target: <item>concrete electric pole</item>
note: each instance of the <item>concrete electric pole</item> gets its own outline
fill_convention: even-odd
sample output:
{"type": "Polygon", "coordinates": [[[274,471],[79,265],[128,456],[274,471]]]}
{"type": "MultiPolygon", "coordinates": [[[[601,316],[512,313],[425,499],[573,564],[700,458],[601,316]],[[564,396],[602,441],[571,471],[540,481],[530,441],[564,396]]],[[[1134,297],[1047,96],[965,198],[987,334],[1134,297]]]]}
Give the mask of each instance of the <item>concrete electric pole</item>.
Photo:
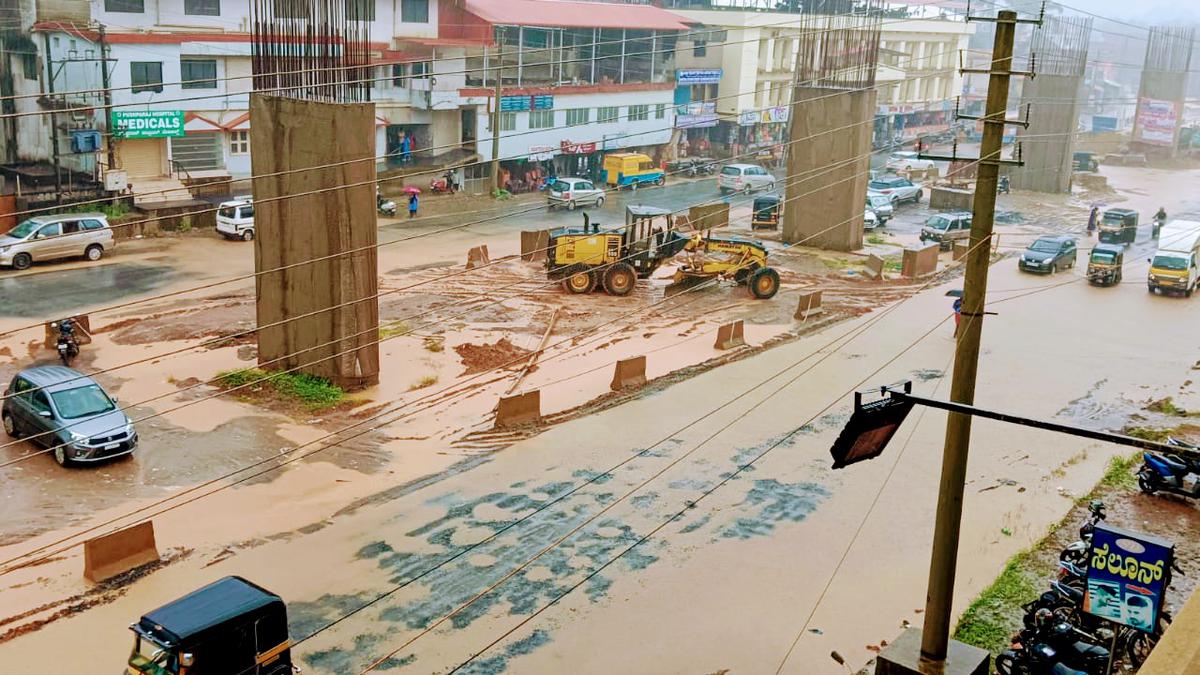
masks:
{"type": "Polygon", "coordinates": [[[491,170],[494,192],[502,188],[500,177],[499,155],[501,99],[502,95],[503,55],[503,49],[500,45],[497,50],[496,60],[495,81],[493,99],[493,107],[490,118],[490,122],[492,138],[491,149],[491,170]]]}
{"type": "MultiPolygon", "coordinates": [[[[1005,120],[1011,75],[1030,75],[1011,71],[1016,25],[1024,23],[1040,24],[1040,20],[1019,20],[1015,11],[1003,10],[997,16],[992,62],[984,72],[990,74],[985,115],[981,118],[960,117],[983,120],[984,126],[975,187],[970,245],[965,273],[961,329],[958,334],[950,398],[953,402],[971,405],[974,401],[993,227],[1000,164],[1015,163],[1001,158],[1005,126],[1022,123],[1005,120]]],[[[953,412],[948,416],[920,655],[926,661],[945,662],[947,655],[971,425],[971,415],[953,412]]],[[[967,20],[994,20],[969,16],[967,20]]]]}

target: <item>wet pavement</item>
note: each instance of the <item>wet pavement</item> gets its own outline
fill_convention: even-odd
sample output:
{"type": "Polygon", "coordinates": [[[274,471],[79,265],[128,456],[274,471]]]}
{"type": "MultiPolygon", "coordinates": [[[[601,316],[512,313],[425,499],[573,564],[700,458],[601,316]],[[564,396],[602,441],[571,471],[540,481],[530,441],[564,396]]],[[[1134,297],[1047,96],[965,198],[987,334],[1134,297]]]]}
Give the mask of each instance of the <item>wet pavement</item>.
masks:
{"type": "Polygon", "coordinates": [[[185,278],[184,274],[168,263],[154,265],[135,262],[115,262],[71,269],[56,270],[47,265],[36,273],[10,277],[0,273],[0,317],[38,318],[76,313],[98,304],[108,304],[144,294],[185,278]]]}

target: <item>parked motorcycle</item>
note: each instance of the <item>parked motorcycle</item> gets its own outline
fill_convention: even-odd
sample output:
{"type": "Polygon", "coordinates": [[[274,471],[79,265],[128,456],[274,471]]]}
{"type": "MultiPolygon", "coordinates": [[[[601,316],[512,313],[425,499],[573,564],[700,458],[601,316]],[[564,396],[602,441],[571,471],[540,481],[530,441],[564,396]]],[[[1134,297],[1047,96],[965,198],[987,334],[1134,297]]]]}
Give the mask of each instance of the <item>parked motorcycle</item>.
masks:
{"type": "Polygon", "coordinates": [[[396,204],[393,200],[384,198],[381,194],[377,194],[377,211],[380,215],[389,216],[395,216],[397,208],[396,204]]]}
{"type": "Polygon", "coordinates": [[[1107,518],[1105,506],[1101,500],[1092,500],[1089,505],[1090,518],[1079,528],[1079,539],[1066,547],[1060,554],[1060,560],[1072,563],[1085,569],[1089,563],[1088,557],[1090,552],[1092,535],[1096,525],[1107,518]]]}
{"type": "Polygon", "coordinates": [[[450,172],[439,178],[432,180],[429,187],[432,192],[438,194],[453,194],[456,190],[450,172]]]}
{"type": "Polygon", "coordinates": [[[70,366],[72,361],[79,353],[79,344],[75,334],[75,323],[73,319],[67,318],[51,323],[51,328],[57,330],[56,348],[58,355],[64,366],[70,366]]]}
{"type": "Polygon", "coordinates": [[[1157,492],[1166,492],[1192,498],[1200,498],[1200,458],[1184,455],[1162,454],[1146,451],[1143,455],[1143,464],[1137,475],[1139,488],[1146,494],[1153,494],[1157,492]],[[1189,475],[1194,475],[1190,487],[1185,481],[1189,475]]]}
{"type": "Polygon", "coordinates": [[[1048,644],[1038,643],[1033,645],[1006,650],[996,657],[995,664],[997,672],[1003,675],[1090,675],[1084,671],[1078,671],[1058,661],[1058,652],[1048,644]]]}
{"type": "Polygon", "coordinates": [[[1107,671],[1110,650],[1098,644],[1099,638],[1082,630],[1049,609],[1039,609],[1036,614],[1032,627],[1027,627],[1019,632],[1016,642],[1021,645],[1047,645],[1056,652],[1058,662],[1066,666],[1094,675],[1101,675],[1107,671]]]}

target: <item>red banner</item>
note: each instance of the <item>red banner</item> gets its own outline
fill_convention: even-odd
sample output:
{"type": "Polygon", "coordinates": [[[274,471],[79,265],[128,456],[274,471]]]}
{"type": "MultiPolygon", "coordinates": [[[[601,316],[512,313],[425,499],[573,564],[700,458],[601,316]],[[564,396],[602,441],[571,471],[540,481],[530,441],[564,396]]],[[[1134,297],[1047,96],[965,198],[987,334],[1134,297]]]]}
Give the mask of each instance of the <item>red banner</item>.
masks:
{"type": "Polygon", "coordinates": [[[566,140],[560,141],[560,151],[564,154],[590,154],[597,150],[597,142],[579,143],[573,143],[566,140]]]}

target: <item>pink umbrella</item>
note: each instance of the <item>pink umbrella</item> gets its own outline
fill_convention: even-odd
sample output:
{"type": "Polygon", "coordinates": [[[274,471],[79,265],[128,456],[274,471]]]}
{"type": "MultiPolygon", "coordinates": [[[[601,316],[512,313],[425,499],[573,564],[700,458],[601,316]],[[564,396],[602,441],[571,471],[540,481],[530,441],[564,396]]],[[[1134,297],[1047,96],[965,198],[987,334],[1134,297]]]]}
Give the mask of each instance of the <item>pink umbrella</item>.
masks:
{"type": "Polygon", "coordinates": [[[419,187],[413,186],[407,186],[404,190],[405,193],[410,194],[419,194],[421,191],[419,187]]]}

